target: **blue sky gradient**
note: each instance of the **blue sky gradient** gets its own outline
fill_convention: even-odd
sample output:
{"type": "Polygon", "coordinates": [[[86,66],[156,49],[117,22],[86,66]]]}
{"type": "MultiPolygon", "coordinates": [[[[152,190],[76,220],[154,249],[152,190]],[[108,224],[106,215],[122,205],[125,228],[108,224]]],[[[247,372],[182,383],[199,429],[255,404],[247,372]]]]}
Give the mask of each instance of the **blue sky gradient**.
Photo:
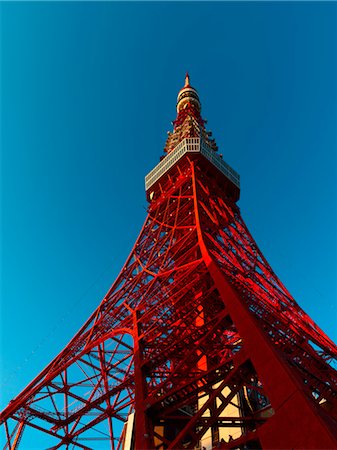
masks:
{"type": "Polygon", "coordinates": [[[332,339],[337,340],[336,263],[336,190],[337,56],[336,3],[275,2],[245,3],[216,2],[132,3],[38,3],[1,3],[1,150],[2,154],[1,393],[1,410],[63,348],[99,303],[120,270],[140,230],[146,215],[144,177],[158,162],[175,113],[176,95],[183,84],[185,72],[189,70],[192,85],[198,89],[206,118],[225,160],[240,173],[242,182],[240,206],[246,223],[270,264],[298,302],[332,339]]]}

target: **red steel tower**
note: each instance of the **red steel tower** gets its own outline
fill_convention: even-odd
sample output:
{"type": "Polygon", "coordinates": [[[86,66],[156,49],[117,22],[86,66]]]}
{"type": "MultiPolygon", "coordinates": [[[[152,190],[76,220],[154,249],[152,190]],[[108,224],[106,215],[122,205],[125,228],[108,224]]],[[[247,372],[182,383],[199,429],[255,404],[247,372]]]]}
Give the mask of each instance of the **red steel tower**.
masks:
{"type": "Polygon", "coordinates": [[[1,415],[5,439],[5,449],[28,448],[40,449],[39,436],[44,433],[50,437],[50,448],[135,450],[156,449],[337,449],[337,372],[333,367],[337,357],[337,347],[301,309],[275,274],[262,254],[243,221],[237,203],[240,193],[239,176],[221,157],[200,113],[201,106],[197,91],[191,85],[187,74],[184,87],[179,91],[173,132],[169,134],[161,162],[145,177],[148,204],[148,216],[130,255],[116,280],[96,310],[66,347],[8,406],[1,415]]]}

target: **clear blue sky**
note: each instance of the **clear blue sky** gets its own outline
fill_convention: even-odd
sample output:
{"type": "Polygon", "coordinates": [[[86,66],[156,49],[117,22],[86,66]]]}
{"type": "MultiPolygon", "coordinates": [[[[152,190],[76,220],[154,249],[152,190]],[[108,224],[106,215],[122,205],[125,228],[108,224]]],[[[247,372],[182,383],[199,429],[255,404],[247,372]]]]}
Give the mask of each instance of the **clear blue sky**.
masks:
{"type": "Polygon", "coordinates": [[[96,307],[120,270],[139,232],[146,215],[144,176],[157,164],[175,113],[176,96],[183,83],[186,70],[190,72],[192,85],[198,89],[206,118],[225,160],[241,174],[242,184],[240,206],[248,227],[273,268],[299,303],[333,339],[337,339],[336,270],[336,160],[337,138],[336,3],[225,3],[36,3],[1,3],[1,73],[2,229],[1,352],[2,408],[60,351],[96,307]]]}

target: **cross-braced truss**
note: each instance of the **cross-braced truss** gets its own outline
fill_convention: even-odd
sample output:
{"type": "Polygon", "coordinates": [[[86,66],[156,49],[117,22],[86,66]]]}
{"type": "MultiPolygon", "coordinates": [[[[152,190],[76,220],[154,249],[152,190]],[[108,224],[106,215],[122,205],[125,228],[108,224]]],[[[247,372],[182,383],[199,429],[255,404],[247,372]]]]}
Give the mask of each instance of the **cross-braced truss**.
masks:
{"type": "Polygon", "coordinates": [[[270,268],[244,224],[237,206],[223,195],[216,179],[203,170],[200,159],[186,157],[165,182],[169,183],[150,205],[147,219],[129,258],[116,281],[92,316],[64,350],[52,362],[2,413],[6,440],[5,448],[16,448],[19,442],[39,442],[32,431],[50,435],[50,448],[103,448],[122,449],[127,430],[126,419],[135,411],[136,425],[133,432],[137,449],[148,448],[165,449],[196,448],[206,442],[226,448],[258,448],[262,446],[268,423],[272,424],[285,401],[294,412],[297,407],[292,398],[301,395],[300,406],[316,415],[317,433],[321,433],[320,424],[329,419],[332,428],[334,419],[327,412],[336,410],[337,378],[331,362],[337,357],[336,347],[300,308],[270,268]],[[256,348],[262,342],[269,353],[261,357],[256,348]],[[259,327],[259,335],[249,329],[259,327]]]}

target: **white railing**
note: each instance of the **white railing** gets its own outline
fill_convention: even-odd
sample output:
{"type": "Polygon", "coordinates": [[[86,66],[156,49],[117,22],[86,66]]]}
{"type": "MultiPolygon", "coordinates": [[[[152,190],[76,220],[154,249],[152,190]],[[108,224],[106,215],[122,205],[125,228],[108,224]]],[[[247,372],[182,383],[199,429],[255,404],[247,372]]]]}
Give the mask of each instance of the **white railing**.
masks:
{"type": "Polygon", "coordinates": [[[175,147],[173,151],[168,154],[145,178],[145,187],[146,191],[155,183],[179,160],[187,153],[200,153],[239,188],[240,186],[240,175],[236,172],[212,149],[200,138],[185,138],[175,147]]]}
{"type": "Polygon", "coordinates": [[[240,188],[240,175],[233,169],[212,149],[206,145],[204,141],[201,141],[201,153],[216,167],[228,178],[238,187],[240,188]]]}

